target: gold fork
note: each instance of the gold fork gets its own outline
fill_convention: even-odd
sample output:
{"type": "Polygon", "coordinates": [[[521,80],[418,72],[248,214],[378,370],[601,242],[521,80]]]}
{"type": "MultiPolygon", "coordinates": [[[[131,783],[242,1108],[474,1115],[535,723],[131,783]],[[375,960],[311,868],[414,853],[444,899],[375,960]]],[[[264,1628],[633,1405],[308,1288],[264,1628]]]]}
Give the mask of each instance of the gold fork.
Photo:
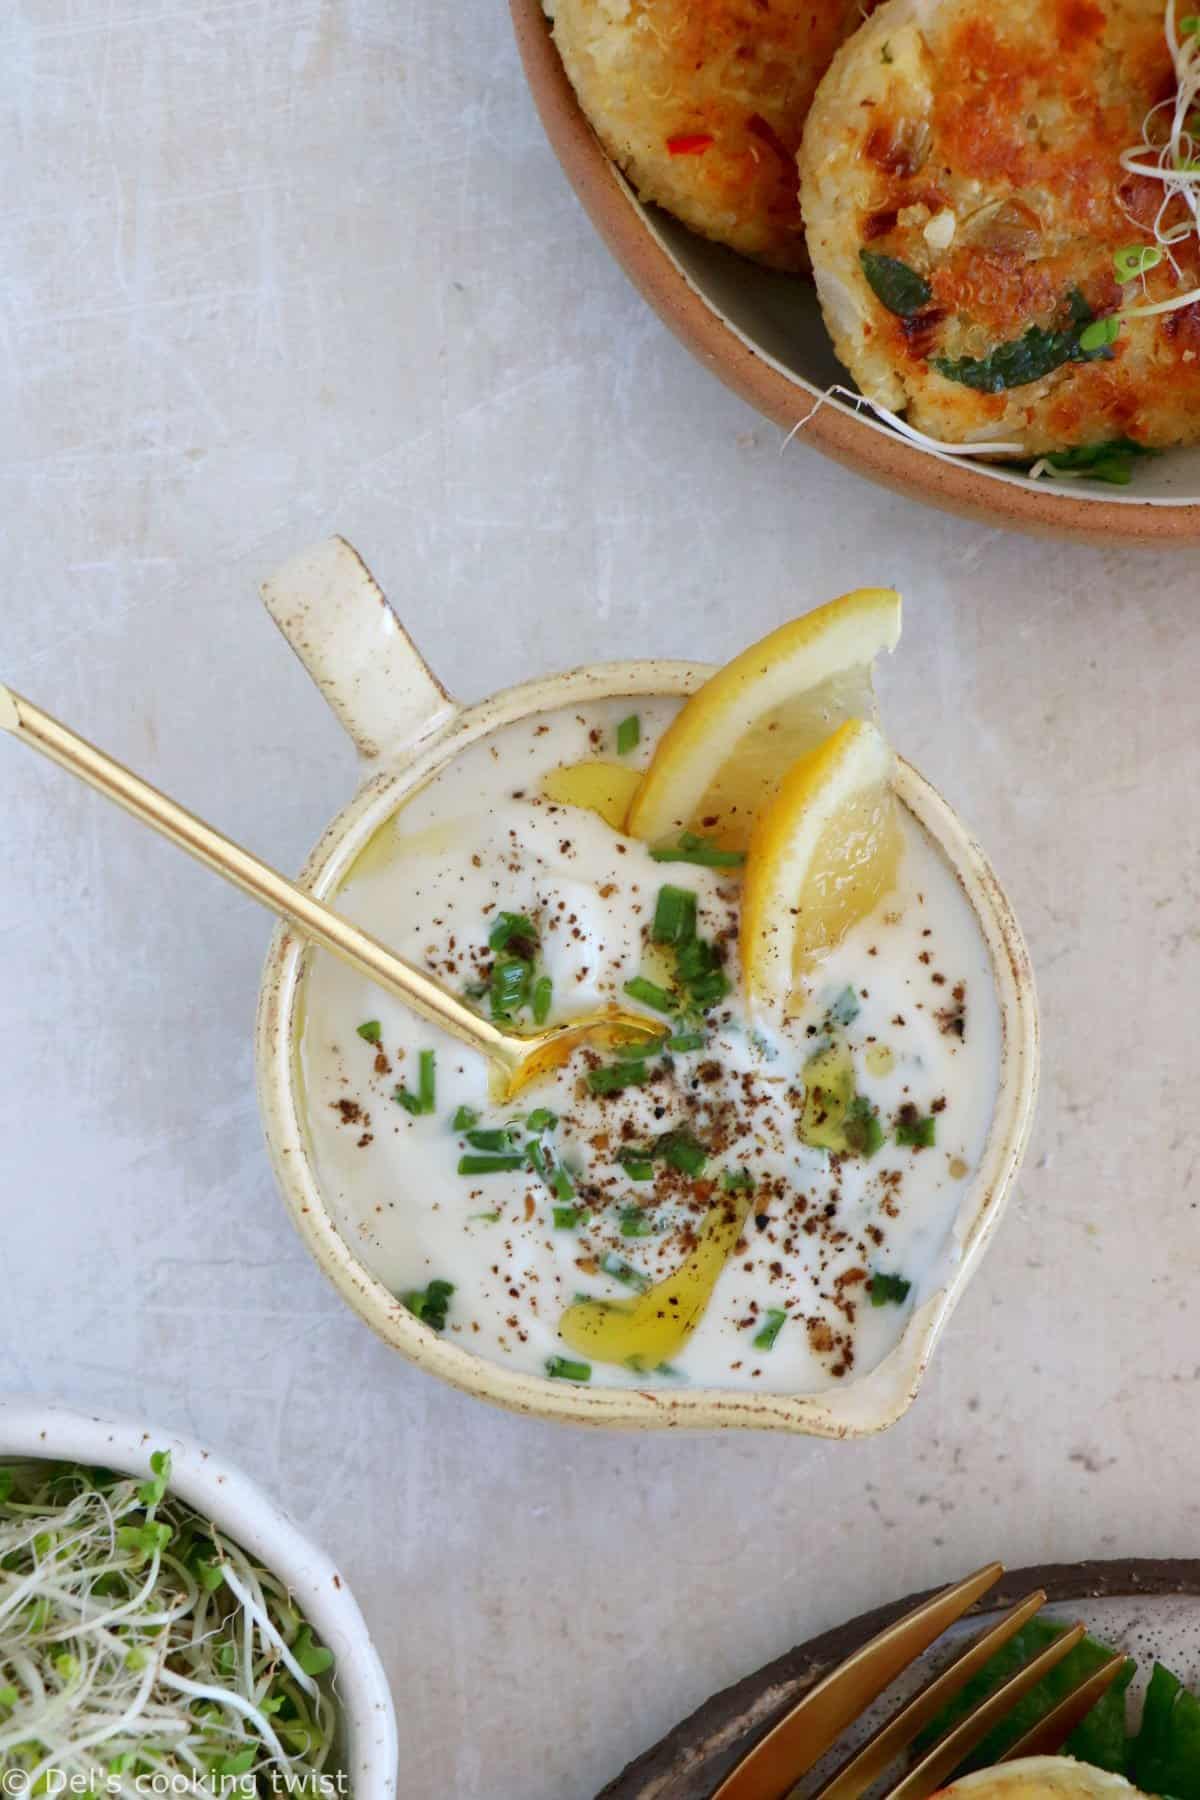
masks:
{"type": "MultiPolygon", "coordinates": [[[[879,1695],[1002,1576],[1004,1566],[995,1562],[937,1594],[888,1627],[820,1681],[760,1739],[711,1796],[711,1800],[784,1800],[879,1695]]],[[[811,1796],[811,1800],[855,1800],[873,1786],[967,1682],[1047,1601],[1039,1589],[1018,1602],[898,1710],[811,1796]]],[[[991,1693],[899,1775],[886,1791],[888,1800],[922,1800],[939,1788],[977,1745],[1085,1636],[1082,1622],[1063,1633],[991,1693]]],[[[1118,1653],[1073,1689],[1007,1751],[1002,1760],[1055,1753],[1121,1673],[1128,1659],[1118,1653]]]]}
{"type": "Polygon", "coordinates": [[[565,1062],[574,1050],[584,1044],[633,1055],[666,1039],[666,1022],[627,1012],[615,1005],[539,1030],[519,1034],[482,1018],[456,996],[380,942],[153,787],[21,695],[0,684],[0,731],[5,731],[63,767],[300,930],[307,937],[365,975],[423,1017],[483,1054],[491,1062],[496,1098],[506,1101],[514,1098],[528,1085],[565,1062]]]}

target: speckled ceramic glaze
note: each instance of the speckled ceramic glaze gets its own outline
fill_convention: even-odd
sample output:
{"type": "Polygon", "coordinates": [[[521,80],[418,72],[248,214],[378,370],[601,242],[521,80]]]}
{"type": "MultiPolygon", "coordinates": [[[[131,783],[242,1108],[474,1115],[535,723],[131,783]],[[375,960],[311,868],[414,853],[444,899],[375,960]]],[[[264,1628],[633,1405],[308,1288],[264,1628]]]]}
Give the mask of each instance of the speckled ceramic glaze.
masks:
{"type": "Polygon", "coordinates": [[[884,423],[825,393],[833,384],[849,380],[835,359],[811,282],[767,269],[697,237],[664,212],[642,205],[608,157],[579,107],[548,29],[542,0],[509,0],[523,68],[550,144],[597,231],[622,268],[672,332],[721,380],[772,422],[839,462],[900,493],[975,519],[1092,541],[1179,545],[1200,542],[1200,446],[1170,453],[1140,468],[1132,486],[1123,490],[1089,482],[1035,481],[999,465],[935,454],[908,441],[884,423]]]}
{"type": "MultiPolygon", "coordinates": [[[[304,1002],[306,947],[290,927],[276,931],[264,973],[257,1025],[257,1075],[268,1145],[282,1191],[304,1240],[339,1291],[383,1339],[418,1365],[468,1391],[518,1411],[580,1423],[629,1427],[764,1427],[835,1437],[864,1435],[893,1423],[914,1399],[932,1349],[997,1223],[1025,1146],[1035,1100],[1038,1059],[1036,997],[1027,952],[1013,914],[985,858],[944,801],[912,767],[899,763],[896,792],[953,867],[977,919],[992,960],[1003,1028],[1000,1081],[992,1129],[975,1179],[964,1196],[955,1228],[962,1252],[952,1281],[914,1313],[898,1345],[875,1370],[816,1394],[756,1395],[697,1388],[678,1390],[589,1389],[517,1372],[484,1360],[424,1327],[363,1265],[337,1229],[319,1187],[309,1147],[296,1056],[304,1002]]],[[[530,681],[466,709],[455,704],[427,668],[356,553],[336,538],[295,559],[263,586],[268,609],[350,734],[363,758],[363,782],[349,806],[330,824],[300,878],[317,896],[332,899],[368,840],[402,802],[461,749],[501,726],[538,712],[601,697],[690,694],[712,671],[703,665],[658,661],[611,663],[530,681]]]]}
{"type": "Polygon", "coordinates": [[[153,1451],[168,1449],[172,1458],[171,1490],[282,1579],[313,1626],[317,1638],[335,1653],[335,1686],[344,1728],[342,1763],[356,1800],[393,1800],[397,1792],[397,1731],[395,1713],[384,1672],[358,1606],[335,1565],[259,1487],[220,1454],[187,1437],[137,1420],[95,1416],[42,1399],[0,1399],[0,1459],[42,1458],[80,1463],[143,1477],[153,1451]]]}

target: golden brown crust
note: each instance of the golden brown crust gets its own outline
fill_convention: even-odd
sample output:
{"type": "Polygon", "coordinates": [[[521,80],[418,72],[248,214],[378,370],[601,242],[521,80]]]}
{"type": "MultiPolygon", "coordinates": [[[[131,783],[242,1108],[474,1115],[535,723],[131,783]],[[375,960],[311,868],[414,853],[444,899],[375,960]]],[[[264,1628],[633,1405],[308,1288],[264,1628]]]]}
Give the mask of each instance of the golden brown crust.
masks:
{"type": "Polygon", "coordinates": [[[645,199],[656,202],[708,237],[785,270],[807,268],[794,162],[811,99],[833,53],[864,16],[861,0],[553,0],[554,37],[583,108],[609,152],[645,199]]]}
{"type": "Polygon", "coordinates": [[[803,204],[819,293],[840,356],[864,390],[933,436],[955,442],[1019,441],[1032,453],[1126,437],[1154,447],[1200,440],[1200,308],[1124,321],[1114,343],[996,392],[979,392],[935,366],[985,358],[1030,330],[1070,333],[1072,316],[1099,318],[1197,285],[1200,266],[1194,236],[1177,253],[1178,275],[1165,262],[1141,281],[1122,286],[1114,272],[1114,251],[1151,240],[1161,184],[1121,169],[1121,153],[1140,141],[1146,112],[1175,88],[1158,0],[929,0],[889,0],[836,59],[814,103],[800,160],[803,204]],[[928,284],[928,299],[905,318],[888,309],[868,284],[859,255],[863,248],[908,265],[928,284]]]}

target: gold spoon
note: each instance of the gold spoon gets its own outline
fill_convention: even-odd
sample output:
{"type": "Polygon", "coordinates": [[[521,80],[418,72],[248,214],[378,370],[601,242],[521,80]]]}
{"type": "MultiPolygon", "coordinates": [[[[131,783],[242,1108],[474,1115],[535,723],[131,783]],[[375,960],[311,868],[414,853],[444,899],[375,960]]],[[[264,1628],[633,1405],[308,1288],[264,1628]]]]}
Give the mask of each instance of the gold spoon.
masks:
{"type": "Polygon", "coordinates": [[[159,791],[15,692],[0,684],[0,728],[61,765],[300,930],[307,937],[365,975],[423,1017],[486,1056],[492,1064],[499,1100],[509,1100],[535,1079],[565,1062],[576,1048],[587,1043],[611,1048],[664,1037],[665,1025],[614,1007],[527,1034],[509,1032],[482,1018],[434,980],[159,791]]]}

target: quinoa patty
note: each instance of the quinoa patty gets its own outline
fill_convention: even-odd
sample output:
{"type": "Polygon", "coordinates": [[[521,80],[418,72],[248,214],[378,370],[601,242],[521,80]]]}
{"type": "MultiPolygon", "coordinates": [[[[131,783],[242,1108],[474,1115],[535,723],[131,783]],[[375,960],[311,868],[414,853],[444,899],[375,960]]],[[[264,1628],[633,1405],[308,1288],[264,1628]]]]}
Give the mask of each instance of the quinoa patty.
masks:
{"type": "Polygon", "coordinates": [[[1154,220],[1165,194],[1161,181],[1123,170],[1120,154],[1141,142],[1148,110],[1175,94],[1175,74],[1164,31],[1162,0],[910,0],[888,0],[835,59],[812,107],[800,157],[802,203],[819,297],[837,352],[865,394],[943,441],[1020,443],[1031,454],[1125,439],[1150,447],[1200,441],[1200,306],[1117,322],[1116,314],[1200,286],[1196,236],[1190,236],[1148,273],[1122,280],[1113,255],[1155,243],[1154,220]]]}
{"type": "Polygon", "coordinates": [[[836,49],[870,9],[862,0],[545,0],[553,19],[555,41],[584,110],[609,153],[645,199],[658,203],[699,233],[783,269],[807,269],[794,161],[813,94],[836,49]]]}

